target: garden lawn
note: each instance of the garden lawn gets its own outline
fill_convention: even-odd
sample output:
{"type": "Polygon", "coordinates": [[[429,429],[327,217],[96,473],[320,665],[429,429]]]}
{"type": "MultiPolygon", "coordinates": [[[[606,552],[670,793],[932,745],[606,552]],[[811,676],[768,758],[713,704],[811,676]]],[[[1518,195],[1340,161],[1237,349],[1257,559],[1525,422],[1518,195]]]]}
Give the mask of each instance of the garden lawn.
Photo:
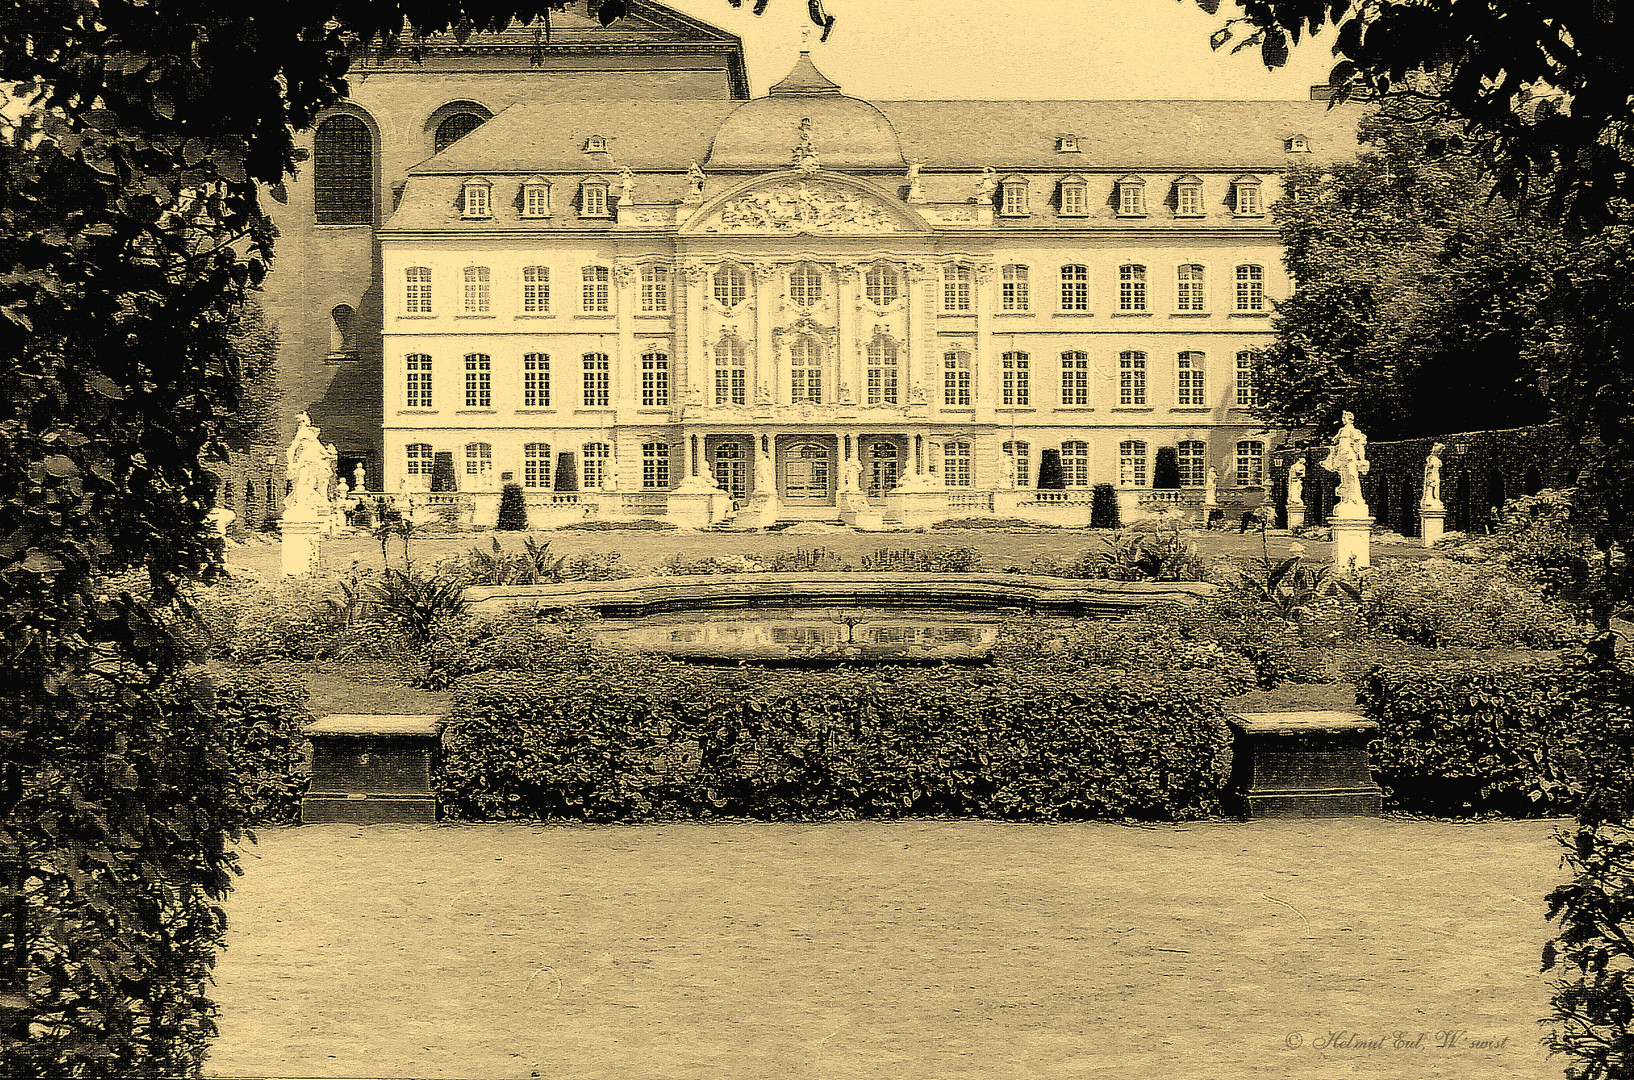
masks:
{"type": "Polygon", "coordinates": [[[221,1032],[206,1076],[515,1078],[927,1080],[1157,1077],[1470,1080],[1560,1077],[1564,1063],[1538,1049],[1549,989],[1539,970],[1544,896],[1561,877],[1551,823],[1340,819],[1130,828],[1106,823],[1042,826],[934,820],[891,823],[604,826],[320,827],[262,830],[228,905],[229,945],[216,972],[221,1032]]]}

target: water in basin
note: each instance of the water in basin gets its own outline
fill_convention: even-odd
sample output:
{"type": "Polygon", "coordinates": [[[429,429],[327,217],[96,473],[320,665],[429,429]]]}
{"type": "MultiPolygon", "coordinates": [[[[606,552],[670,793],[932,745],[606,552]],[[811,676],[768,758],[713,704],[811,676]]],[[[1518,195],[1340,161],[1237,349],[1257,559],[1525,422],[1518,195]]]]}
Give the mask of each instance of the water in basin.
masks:
{"type": "Polygon", "coordinates": [[[729,613],[676,612],[633,619],[605,619],[596,624],[597,639],[604,646],[698,660],[930,662],[985,659],[1010,613],[938,609],[890,608],[789,607],[735,610],[729,613]]]}

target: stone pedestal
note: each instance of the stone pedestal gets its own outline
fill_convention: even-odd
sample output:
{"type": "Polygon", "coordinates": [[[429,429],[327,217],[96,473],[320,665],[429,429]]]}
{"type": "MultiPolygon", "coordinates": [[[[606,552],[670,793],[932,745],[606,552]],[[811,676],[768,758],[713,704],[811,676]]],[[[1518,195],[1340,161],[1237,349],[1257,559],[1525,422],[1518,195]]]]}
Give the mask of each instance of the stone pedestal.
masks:
{"type": "Polygon", "coordinates": [[[746,509],[735,519],[751,527],[765,529],[777,524],[781,511],[780,503],[775,494],[754,493],[749,497],[746,509]]]}
{"type": "Polygon", "coordinates": [[[1306,506],[1302,503],[1297,504],[1289,503],[1286,508],[1286,526],[1290,531],[1304,526],[1306,518],[1306,506]]]}
{"type": "Polygon", "coordinates": [[[717,514],[717,506],[729,505],[729,497],[715,489],[685,491],[677,489],[669,493],[667,500],[667,519],[679,527],[698,529],[707,528],[725,514],[717,514]]]}
{"type": "Polygon", "coordinates": [[[394,823],[435,824],[436,803],[431,784],[431,765],[443,724],[441,717],[426,715],[329,715],[313,723],[305,731],[313,746],[312,774],[308,792],[301,802],[302,824],[342,823],[361,824],[394,823]]]}
{"type": "Polygon", "coordinates": [[[884,517],[878,510],[869,504],[865,495],[855,492],[841,492],[838,497],[838,502],[841,520],[848,526],[861,530],[879,530],[884,528],[884,517]]]}
{"type": "Polygon", "coordinates": [[[1023,502],[1023,490],[1011,488],[1001,488],[994,490],[992,497],[993,512],[997,516],[1015,516],[1023,502]]]}
{"type": "Polygon", "coordinates": [[[1445,509],[1420,508],[1421,525],[1421,542],[1423,547],[1432,548],[1441,540],[1444,534],[1445,519],[1447,514],[1445,509]]]}
{"type": "Polygon", "coordinates": [[[288,576],[301,576],[315,572],[321,566],[322,522],[314,520],[290,520],[286,518],[280,522],[282,573],[288,576]]]}
{"type": "Polygon", "coordinates": [[[1316,711],[1280,713],[1247,713],[1227,718],[1234,735],[1233,765],[1224,800],[1229,810],[1250,818],[1285,817],[1377,816],[1381,812],[1382,792],[1371,776],[1366,744],[1377,736],[1377,724],[1352,713],[1316,711]]]}
{"type": "Polygon", "coordinates": [[[948,496],[945,488],[922,491],[903,490],[899,488],[888,492],[886,517],[899,524],[911,527],[925,526],[948,517],[948,496]]]}
{"type": "Polygon", "coordinates": [[[227,530],[236,518],[235,511],[219,507],[207,512],[204,523],[214,537],[224,540],[227,538],[227,530]]]}
{"type": "Polygon", "coordinates": [[[1356,517],[1343,517],[1335,516],[1329,520],[1333,536],[1333,558],[1337,573],[1342,573],[1369,568],[1370,564],[1370,539],[1373,520],[1372,516],[1356,517]]]}

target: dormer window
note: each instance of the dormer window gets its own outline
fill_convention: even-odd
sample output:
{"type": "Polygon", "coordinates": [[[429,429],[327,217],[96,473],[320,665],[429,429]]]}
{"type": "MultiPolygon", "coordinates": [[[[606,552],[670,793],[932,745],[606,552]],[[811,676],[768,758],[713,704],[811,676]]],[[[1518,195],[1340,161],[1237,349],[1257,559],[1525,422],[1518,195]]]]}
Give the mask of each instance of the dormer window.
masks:
{"type": "Polygon", "coordinates": [[[463,184],[462,217],[468,219],[486,219],[492,216],[491,182],[483,179],[470,179],[463,184]]]}
{"type": "Polygon", "coordinates": [[[1203,216],[1202,182],[1200,178],[1188,175],[1180,178],[1176,185],[1176,217],[1198,217],[1203,216]]]}
{"type": "Polygon", "coordinates": [[[1262,216],[1264,212],[1261,183],[1258,177],[1244,176],[1235,180],[1233,184],[1235,215],[1240,217],[1255,216],[1262,216]]]}
{"type": "Polygon", "coordinates": [[[1146,215],[1146,208],[1144,192],[1144,181],[1138,176],[1126,176],[1117,181],[1118,205],[1118,216],[1123,217],[1142,217],[1146,215]]]}
{"type": "Polygon", "coordinates": [[[590,218],[604,218],[610,216],[608,197],[609,185],[607,181],[599,179],[587,179],[580,184],[580,216],[590,218]]]}
{"type": "Polygon", "coordinates": [[[1058,135],[1055,141],[1056,153],[1080,153],[1078,136],[1072,134],[1058,135]]]}
{"type": "Polygon", "coordinates": [[[1063,178],[1060,187],[1060,215],[1073,217],[1088,216],[1089,210],[1088,183],[1083,177],[1074,175],[1063,178]]]}
{"type": "Polygon", "coordinates": [[[1006,178],[1001,184],[1000,215],[1005,216],[1025,216],[1029,213],[1028,204],[1028,181],[1022,177],[1017,176],[1006,178]]]}
{"type": "Polygon", "coordinates": [[[1311,153],[1308,137],[1302,135],[1293,135],[1285,140],[1285,151],[1289,153],[1311,153]]]}
{"type": "Polygon", "coordinates": [[[588,137],[584,146],[584,152],[588,153],[595,152],[607,152],[606,138],[599,135],[592,135],[588,137]]]}
{"type": "Polygon", "coordinates": [[[550,216],[550,184],[541,178],[535,177],[523,182],[521,189],[521,218],[542,218],[550,216]]]}

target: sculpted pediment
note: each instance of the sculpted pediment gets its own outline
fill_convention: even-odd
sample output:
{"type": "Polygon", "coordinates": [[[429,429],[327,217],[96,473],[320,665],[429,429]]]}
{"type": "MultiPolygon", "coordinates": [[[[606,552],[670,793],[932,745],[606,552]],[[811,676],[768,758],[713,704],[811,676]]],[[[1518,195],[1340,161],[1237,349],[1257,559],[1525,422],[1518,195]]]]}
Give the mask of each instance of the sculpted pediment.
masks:
{"type": "Polygon", "coordinates": [[[758,185],[727,196],[704,214],[699,223],[687,231],[721,234],[822,235],[869,235],[920,231],[924,229],[905,208],[859,186],[823,179],[791,178],[758,185]]]}

